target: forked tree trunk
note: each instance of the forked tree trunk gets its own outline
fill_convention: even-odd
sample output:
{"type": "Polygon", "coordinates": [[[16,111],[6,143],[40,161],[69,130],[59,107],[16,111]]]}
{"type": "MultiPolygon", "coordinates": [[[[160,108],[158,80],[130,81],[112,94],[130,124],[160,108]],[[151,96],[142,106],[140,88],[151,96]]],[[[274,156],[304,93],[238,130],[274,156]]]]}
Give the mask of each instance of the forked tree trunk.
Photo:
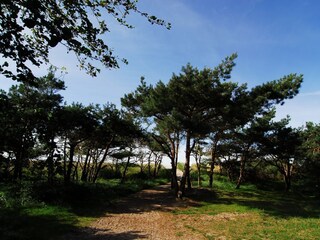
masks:
{"type": "Polygon", "coordinates": [[[88,180],[88,174],[89,164],[90,150],[91,152],[90,148],[88,148],[86,156],[84,163],[84,164],[81,176],[81,181],[87,182],[88,180]]]}
{"type": "Polygon", "coordinates": [[[130,161],[131,157],[129,156],[127,159],[127,161],[122,175],[121,182],[122,183],[126,182],[125,181],[127,171],[130,161]]]}
{"type": "MultiPolygon", "coordinates": [[[[92,182],[95,183],[97,179],[102,168],[103,164],[105,161],[108,155],[109,150],[112,142],[113,141],[113,137],[112,140],[106,145],[108,146],[106,146],[104,151],[105,151],[102,158],[98,164],[95,170],[95,171],[92,182]]],[[[100,156],[100,153],[99,154],[100,156]]]]}

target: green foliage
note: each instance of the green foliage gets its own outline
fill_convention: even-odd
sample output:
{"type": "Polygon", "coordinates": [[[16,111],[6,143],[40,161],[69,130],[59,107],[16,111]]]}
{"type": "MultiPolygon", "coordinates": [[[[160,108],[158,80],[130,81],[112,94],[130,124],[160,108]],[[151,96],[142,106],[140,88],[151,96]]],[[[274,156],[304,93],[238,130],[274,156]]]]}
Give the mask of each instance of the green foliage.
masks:
{"type": "Polygon", "coordinates": [[[119,170],[118,172],[113,169],[107,165],[106,166],[102,168],[99,174],[99,178],[104,179],[119,179],[121,178],[121,174],[119,170]]]}
{"type": "Polygon", "coordinates": [[[5,114],[1,114],[1,121],[4,131],[0,131],[0,136],[3,140],[0,146],[0,152],[7,152],[7,156],[1,156],[1,163],[8,162],[2,166],[3,175],[10,175],[6,172],[11,167],[9,163],[14,162],[14,168],[13,179],[21,179],[23,168],[28,165],[28,161],[48,152],[51,152],[54,147],[54,139],[57,134],[58,129],[57,124],[57,115],[63,97],[58,93],[65,88],[63,82],[55,77],[55,73],[53,69],[49,69],[49,74],[39,79],[37,88],[27,83],[13,86],[10,88],[8,93],[2,93],[5,97],[1,105],[4,108],[5,114]],[[45,145],[40,147],[40,141],[45,145]]]}
{"type": "Polygon", "coordinates": [[[319,197],[320,193],[320,170],[319,172],[320,166],[320,153],[319,149],[320,143],[320,125],[312,122],[307,122],[305,126],[299,129],[299,132],[302,143],[298,150],[300,157],[298,162],[299,166],[299,170],[297,178],[298,183],[300,187],[303,192],[312,192],[319,197]]]}
{"type": "Polygon", "coordinates": [[[269,129],[269,123],[275,115],[275,104],[282,104],[287,99],[293,98],[298,92],[303,79],[303,75],[291,74],[277,80],[268,82],[248,90],[246,84],[239,85],[238,83],[230,81],[232,71],[234,67],[237,53],[225,58],[215,69],[205,68],[200,70],[189,64],[182,68],[180,74],[173,74],[167,85],[161,81],[154,85],[148,86],[143,78],[137,89],[133,92],[125,95],[121,100],[126,110],[141,121],[147,122],[147,130],[160,147],[162,152],[170,157],[173,171],[180,166],[175,166],[177,147],[181,140],[185,140],[185,160],[184,173],[180,189],[183,195],[185,183],[190,189],[190,156],[197,142],[209,138],[211,146],[210,175],[210,186],[212,186],[212,176],[216,158],[236,155],[241,157],[240,174],[237,186],[239,187],[244,178],[246,162],[250,159],[254,159],[260,150],[259,145],[261,140],[269,129]],[[220,147],[222,141],[232,148],[220,147]]]}
{"type": "MultiPolygon", "coordinates": [[[[8,58],[14,62],[13,66],[17,68],[14,73],[9,66],[9,62],[5,62],[0,67],[0,73],[15,80],[26,82],[34,82],[34,75],[29,67],[28,63],[38,66],[49,62],[49,51],[54,48],[59,44],[65,46],[67,52],[74,52],[79,62],[79,67],[85,69],[88,74],[95,76],[101,70],[93,65],[91,61],[98,61],[108,68],[118,68],[118,58],[113,53],[113,49],[105,41],[101,36],[111,31],[106,21],[107,16],[115,19],[119,24],[128,28],[133,28],[126,20],[129,13],[136,13],[144,17],[153,24],[164,25],[169,29],[171,25],[156,17],[140,11],[137,7],[137,1],[133,0],[124,1],[120,0],[110,1],[99,0],[81,1],[76,2],[65,0],[61,1],[49,0],[15,0],[11,1],[3,0],[0,5],[0,53],[4,58],[8,58]]],[[[121,60],[126,63],[126,59],[121,60]]]]}
{"type": "Polygon", "coordinates": [[[171,171],[172,173],[171,169],[167,169],[163,167],[161,167],[160,171],[159,169],[158,177],[161,179],[167,179],[167,180],[171,179],[171,174],[172,176],[171,171]]]}
{"type": "Polygon", "coordinates": [[[181,170],[182,172],[184,169],[184,163],[182,162],[178,162],[177,165],[177,169],[181,170]]]}
{"type": "Polygon", "coordinates": [[[32,185],[26,182],[23,182],[19,184],[6,184],[2,183],[0,186],[0,204],[1,208],[6,209],[20,209],[26,207],[30,207],[36,205],[41,205],[42,203],[33,197],[33,192],[32,185]]]}

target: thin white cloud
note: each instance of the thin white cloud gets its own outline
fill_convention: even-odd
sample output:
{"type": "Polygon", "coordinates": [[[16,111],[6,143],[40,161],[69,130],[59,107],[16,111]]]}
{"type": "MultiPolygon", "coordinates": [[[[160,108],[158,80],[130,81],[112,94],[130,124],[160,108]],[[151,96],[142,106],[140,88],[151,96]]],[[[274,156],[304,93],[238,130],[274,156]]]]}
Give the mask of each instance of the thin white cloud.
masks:
{"type": "Polygon", "coordinates": [[[316,91],[312,92],[301,93],[298,95],[302,97],[305,96],[320,96],[320,91],[316,91]]]}

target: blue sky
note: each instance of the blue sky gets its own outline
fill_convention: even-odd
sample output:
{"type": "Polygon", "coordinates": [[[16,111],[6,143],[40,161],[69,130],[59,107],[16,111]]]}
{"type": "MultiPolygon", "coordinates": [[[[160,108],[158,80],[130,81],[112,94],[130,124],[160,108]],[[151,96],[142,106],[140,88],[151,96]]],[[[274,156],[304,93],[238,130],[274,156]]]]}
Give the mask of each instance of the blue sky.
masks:
{"type": "MultiPolygon", "coordinates": [[[[307,121],[319,122],[320,114],[318,107],[320,103],[320,61],[318,57],[320,53],[320,1],[315,0],[166,0],[140,0],[139,5],[142,10],[166,20],[172,24],[172,30],[167,30],[162,27],[151,25],[143,18],[138,16],[130,16],[128,21],[134,25],[135,29],[127,29],[111,21],[110,26],[111,32],[104,37],[120,58],[124,57],[128,59],[129,65],[121,64],[120,69],[104,69],[97,78],[92,78],[79,70],[74,56],[66,54],[65,50],[61,47],[52,51],[51,60],[54,65],[66,67],[68,72],[64,77],[67,87],[63,94],[67,102],[97,103],[101,104],[112,102],[119,105],[120,99],[124,94],[132,91],[139,85],[141,75],[145,77],[147,82],[153,84],[160,80],[167,82],[173,73],[179,73],[181,67],[189,63],[199,68],[216,66],[225,57],[235,52],[238,53],[237,65],[232,75],[232,80],[241,83],[247,82],[250,87],[272,80],[276,80],[290,73],[300,73],[304,75],[304,81],[299,95],[278,109],[278,118],[290,115],[292,120],[290,124],[296,127],[302,125],[307,121]]],[[[1,76],[0,88],[6,89],[13,83],[1,76]]],[[[47,66],[36,70],[39,76],[45,75],[47,66]]]]}

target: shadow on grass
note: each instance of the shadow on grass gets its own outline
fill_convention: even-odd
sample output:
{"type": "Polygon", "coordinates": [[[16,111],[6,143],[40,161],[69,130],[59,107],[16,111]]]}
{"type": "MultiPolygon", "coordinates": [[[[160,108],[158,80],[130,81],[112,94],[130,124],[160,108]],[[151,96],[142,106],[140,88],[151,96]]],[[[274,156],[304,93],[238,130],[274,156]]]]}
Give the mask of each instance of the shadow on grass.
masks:
{"type": "Polygon", "coordinates": [[[37,192],[41,193],[41,196],[37,196],[40,201],[50,204],[67,207],[69,211],[78,216],[83,217],[91,217],[95,218],[103,216],[108,212],[128,212],[151,211],[157,209],[161,204],[165,207],[166,204],[170,204],[175,201],[173,193],[170,192],[170,189],[167,185],[154,187],[152,185],[143,185],[129,183],[121,185],[115,184],[113,187],[105,184],[71,184],[68,186],[52,186],[40,185],[43,189],[38,189],[37,192]],[[146,188],[146,190],[141,190],[142,188],[146,188]],[[153,191],[149,189],[152,187],[153,191]]]}
{"type": "Polygon", "coordinates": [[[0,239],[5,240],[26,240],[30,239],[34,240],[51,239],[56,239],[64,233],[74,230],[75,220],[69,219],[62,221],[61,219],[54,216],[32,216],[25,214],[20,211],[16,210],[0,210],[0,239]]]}
{"type": "Polygon", "coordinates": [[[130,231],[119,233],[115,233],[107,229],[99,229],[76,227],[77,222],[73,219],[63,219],[52,216],[29,216],[18,211],[0,210],[0,240],[57,240],[88,239],[92,240],[99,239],[129,239],[127,240],[136,239],[140,239],[147,238],[147,236],[137,231],[130,231]]]}
{"type": "Polygon", "coordinates": [[[78,239],[87,240],[98,240],[105,239],[120,240],[127,239],[125,240],[144,239],[149,239],[148,235],[142,233],[138,231],[127,231],[119,233],[112,232],[110,229],[89,228],[88,228],[84,228],[79,231],[71,233],[67,235],[62,238],[59,239],[62,240],[80,240],[78,239]]]}
{"type": "Polygon", "coordinates": [[[309,197],[302,196],[295,193],[286,193],[277,191],[249,190],[236,190],[232,191],[218,190],[215,191],[207,189],[202,190],[193,190],[187,195],[191,199],[200,202],[204,205],[212,205],[212,208],[218,208],[224,205],[231,205],[235,206],[231,209],[237,209],[237,206],[244,207],[249,211],[255,211],[257,210],[276,217],[284,218],[293,217],[308,218],[312,217],[317,218],[320,216],[320,209],[319,200],[313,199],[309,197]]]}
{"type": "MultiPolygon", "coordinates": [[[[313,217],[320,217],[319,201],[293,193],[286,193],[279,191],[269,191],[257,189],[245,188],[237,190],[225,190],[219,189],[214,191],[206,188],[195,188],[187,192],[187,197],[183,200],[176,199],[169,185],[162,185],[135,193],[125,188],[121,189],[113,188],[106,189],[98,185],[94,189],[90,188],[83,188],[79,189],[73,186],[70,190],[65,200],[69,205],[73,213],[79,216],[90,217],[99,217],[103,216],[107,213],[137,213],[155,211],[169,212],[177,208],[200,207],[204,204],[212,204],[218,208],[222,205],[235,205],[239,206],[246,210],[259,211],[277,217],[285,218],[290,217],[300,217],[304,218],[313,217]],[[122,197],[116,201],[109,200],[117,198],[115,196],[122,197]]],[[[236,206],[232,209],[238,209],[236,206]]]]}
{"type": "Polygon", "coordinates": [[[146,186],[137,185],[135,186],[118,185],[112,186],[105,184],[88,185],[84,184],[70,184],[69,186],[59,185],[53,186],[41,183],[25,190],[26,196],[20,194],[19,189],[26,189],[19,186],[14,186],[14,191],[10,188],[4,194],[6,202],[0,202],[0,240],[14,240],[31,239],[35,240],[46,239],[61,239],[61,237],[71,234],[69,238],[62,239],[79,239],[70,237],[80,233],[82,239],[129,239],[144,238],[144,235],[137,232],[114,233],[110,231],[104,230],[86,228],[80,227],[87,225],[96,218],[103,216],[114,208],[115,202],[119,199],[127,199],[127,196],[137,191],[146,186]],[[22,197],[29,202],[24,207],[19,204],[22,202],[22,197]],[[11,196],[13,192],[19,193],[11,196]],[[2,205],[7,203],[8,199],[8,206],[2,205]]]}

